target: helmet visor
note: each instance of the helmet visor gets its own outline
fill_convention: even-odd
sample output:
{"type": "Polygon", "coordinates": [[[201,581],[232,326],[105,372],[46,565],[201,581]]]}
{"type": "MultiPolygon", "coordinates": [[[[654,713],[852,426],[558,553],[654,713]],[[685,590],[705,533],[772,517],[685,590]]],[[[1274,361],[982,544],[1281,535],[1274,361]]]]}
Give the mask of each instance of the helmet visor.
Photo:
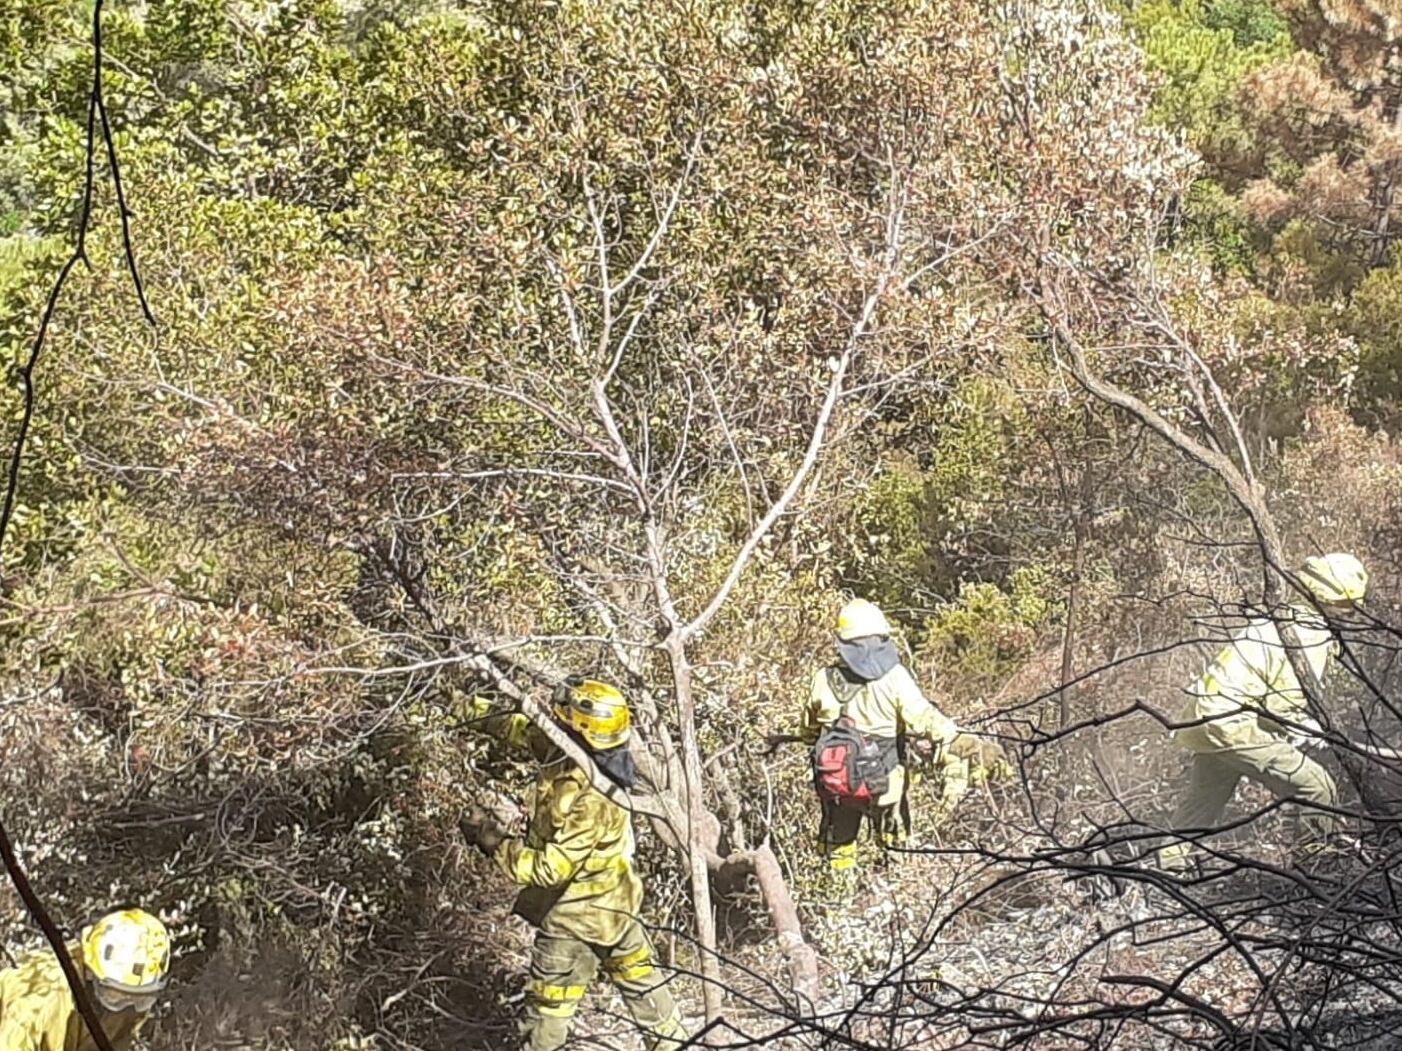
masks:
{"type": "Polygon", "coordinates": [[[143,1014],[152,1010],[159,996],[160,989],[127,990],[97,983],[91,986],[95,998],[99,1005],[109,1012],[119,1013],[128,1009],[143,1014]]]}

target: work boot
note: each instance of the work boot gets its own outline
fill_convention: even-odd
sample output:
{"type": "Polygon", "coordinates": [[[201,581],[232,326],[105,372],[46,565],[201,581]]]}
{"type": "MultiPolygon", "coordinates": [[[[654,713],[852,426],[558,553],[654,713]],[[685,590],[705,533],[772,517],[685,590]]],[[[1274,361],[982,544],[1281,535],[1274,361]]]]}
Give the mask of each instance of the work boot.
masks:
{"type": "Polygon", "coordinates": [[[903,824],[893,816],[885,819],[883,825],[877,829],[875,837],[880,848],[877,860],[878,866],[884,869],[889,867],[898,861],[902,853],[908,847],[908,841],[903,824]]]}
{"type": "Polygon", "coordinates": [[[1309,875],[1328,877],[1340,874],[1361,862],[1362,858],[1360,841],[1353,837],[1334,832],[1322,838],[1313,838],[1300,843],[1292,853],[1291,864],[1309,875]]]}
{"type": "Polygon", "coordinates": [[[1197,855],[1188,842],[1178,841],[1159,848],[1153,857],[1159,870],[1181,879],[1192,877],[1198,873],[1197,855]]]}
{"type": "Polygon", "coordinates": [[[857,860],[857,846],[854,842],[840,845],[829,845],[826,850],[826,864],[824,874],[819,884],[824,890],[830,893],[837,902],[844,903],[850,901],[857,887],[859,876],[857,860]]]}

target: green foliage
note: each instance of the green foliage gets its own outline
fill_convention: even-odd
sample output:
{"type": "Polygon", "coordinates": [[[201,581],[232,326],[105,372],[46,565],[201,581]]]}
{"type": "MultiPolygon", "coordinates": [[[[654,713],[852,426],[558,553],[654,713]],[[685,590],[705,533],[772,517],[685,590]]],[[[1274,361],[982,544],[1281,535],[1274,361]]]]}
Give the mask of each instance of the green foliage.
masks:
{"type": "Polygon", "coordinates": [[[1186,0],[1182,3],[1163,1],[1133,5],[1127,20],[1144,48],[1150,69],[1161,76],[1152,111],[1154,119],[1185,134],[1189,142],[1212,162],[1228,166],[1252,146],[1252,135],[1242,117],[1237,93],[1244,76],[1291,51],[1290,37],[1282,20],[1264,0],[1186,0]]]}
{"type": "MultiPolygon", "coordinates": [[[[1384,66],[1389,41],[1382,23],[1351,22],[1328,5],[1271,3],[1267,0],[1188,0],[1128,5],[1127,18],[1162,81],[1155,97],[1155,116],[1183,134],[1203,155],[1205,171],[1185,202],[1186,232],[1223,272],[1244,275],[1281,307],[1281,328],[1299,331],[1302,321],[1327,343],[1335,327],[1356,337],[1364,354],[1357,385],[1345,391],[1358,413],[1371,419],[1390,417],[1398,394],[1389,335],[1387,277],[1372,278],[1386,260],[1375,254],[1371,231],[1378,221],[1378,202],[1390,198],[1395,166],[1387,121],[1377,119],[1376,103],[1396,91],[1384,66]]],[[[1301,387],[1280,375],[1257,378],[1261,387],[1301,387]]],[[[1303,420],[1302,402],[1297,398],[1289,413],[1303,420]]]]}
{"type": "Polygon", "coordinates": [[[1269,266],[1280,287],[1287,294],[1281,298],[1297,299],[1303,294],[1326,301],[1351,293],[1369,270],[1356,251],[1336,243],[1316,225],[1304,219],[1295,219],[1286,224],[1273,239],[1269,266]]]}
{"type": "Polygon", "coordinates": [[[962,382],[947,401],[945,422],[934,443],[930,479],[932,497],[951,514],[961,517],[966,505],[994,500],[999,495],[1004,474],[999,467],[1007,446],[1007,431],[1019,410],[1007,387],[993,377],[977,376],[962,382]]]}
{"type": "Polygon", "coordinates": [[[1361,357],[1358,391],[1362,404],[1369,405],[1402,405],[1402,265],[1394,261],[1391,265],[1371,272],[1360,284],[1350,299],[1339,321],[1360,343],[1361,357]]]}
{"type": "Polygon", "coordinates": [[[934,573],[935,522],[931,511],[928,476],[908,460],[897,458],[889,461],[857,498],[854,509],[854,530],[850,545],[852,565],[847,573],[862,593],[886,609],[898,609],[910,596],[929,584],[934,573]]]}
{"type": "Polygon", "coordinates": [[[1236,45],[1241,48],[1250,48],[1259,45],[1281,47],[1289,38],[1289,25],[1271,0],[1208,0],[1203,9],[1204,23],[1211,28],[1230,30],[1236,45]]]}
{"type": "Polygon", "coordinates": [[[983,532],[1005,505],[1013,439],[1025,422],[1022,409],[1006,381],[990,376],[974,376],[962,380],[950,396],[939,399],[936,422],[916,439],[922,451],[920,458],[890,451],[872,480],[860,489],[853,502],[843,576],[854,589],[886,608],[896,610],[928,604],[952,592],[967,575],[999,570],[971,550],[970,537],[983,532]]]}
{"type": "Polygon", "coordinates": [[[924,623],[924,640],[918,651],[921,660],[933,660],[940,670],[943,692],[965,700],[996,687],[1033,653],[1043,631],[1060,615],[1061,605],[1055,598],[1058,575],[1047,565],[1029,565],[1012,571],[1004,588],[991,583],[965,583],[954,600],[946,604],[924,623]]]}
{"type": "MultiPolygon", "coordinates": [[[[0,236],[0,304],[8,302],[13,294],[28,282],[42,283],[48,275],[48,269],[43,264],[53,257],[59,250],[57,243],[19,233],[12,233],[6,236],[0,236]]],[[[11,213],[10,217],[18,220],[18,213],[11,213]]]]}
{"type": "MultiPolygon", "coordinates": [[[[670,615],[693,616],[729,581],[732,562],[803,461],[841,347],[858,347],[812,475],[758,545],[720,613],[690,641],[702,751],[731,755],[744,796],[775,775],[774,813],[740,815],[783,844],[808,841],[805,772],[756,768],[760,732],[785,722],[815,662],[827,659],[839,587],[867,594],[894,611],[937,610],[911,636],[961,696],[992,690],[1046,643],[1068,583],[1068,496],[1048,459],[1049,438],[1078,456],[1106,437],[1029,337],[1030,230],[1093,263],[1128,252],[1179,186],[1182,155],[1149,123],[1141,57],[1096,3],[1048,3],[1046,20],[977,3],[419,3],[162,1],[113,11],[108,88],[156,332],[137,315],[110,193],[101,179],[87,271],[76,271],[39,375],[41,404],[6,555],[5,672],[33,753],[0,765],[5,797],[33,801],[21,822],[45,849],[70,834],[73,851],[39,867],[74,916],[112,881],[157,886],[238,946],[285,946],[301,986],[345,1007],[325,1030],[283,1041],[307,1049],[375,1028],[394,1046],[455,1046],[438,1009],[402,992],[450,973],[497,973],[473,953],[520,948],[468,937],[486,912],[505,919],[501,886],[454,841],[456,812],[498,771],[458,740],[438,701],[465,673],[435,659],[482,638],[529,665],[615,676],[651,703],[638,740],[680,725],[659,643],[670,615]],[[899,187],[901,269],[885,287],[886,202],[899,187]],[[120,815],[114,831],[89,830],[64,807],[80,799],[120,815]],[[868,329],[851,327],[872,288],[888,287],[868,329]],[[1011,70],[1041,79],[1044,97],[1009,91],[1011,70]]],[[[3,9],[0,50],[13,65],[0,144],[0,279],[8,360],[26,348],[80,195],[87,69],[78,3],[3,9]]],[[[1289,46],[1261,3],[1141,4],[1131,18],[1162,81],[1153,117],[1220,156],[1250,144],[1232,99],[1242,77],[1289,46]]],[[[1309,401],[1318,391],[1290,385],[1325,326],[1194,274],[1172,305],[1216,346],[1261,351],[1227,376],[1233,394],[1309,401]]],[[[1271,246],[1243,216],[1222,173],[1186,194],[1194,262],[1205,245],[1219,274],[1254,275],[1259,254],[1324,266],[1292,229],[1271,246]]],[[[1374,328],[1356,331],[1371,352],[1393,354],[1390,285],[1365,282],[1374,328]]],[[[1143,573],[1151,540],[1129,553],[1103,542],[1098,581],[1143,573]]],[[[208,1047],[225,1029],[181,1016],[173,1043],[208,1047]]],[[[1223,501],[1181,484],[1188,509],[1219,513],[1223,501]]],[[[673,865],[648,872],[651,908],[661,904],[673,865]]]]}
{"type": "Polygon", "coordinates": [[[1224,273],[1248,275],[1255,273],[1259,255],[1268,245],[1268,239],[1260,228],[1242,213],[1238,203],[1220,184],[1209,178],[1194,180],[1185,198],[1184,209],[1186,230],[1191,242],[1207,253],[1216,269],[1224,273]]]}

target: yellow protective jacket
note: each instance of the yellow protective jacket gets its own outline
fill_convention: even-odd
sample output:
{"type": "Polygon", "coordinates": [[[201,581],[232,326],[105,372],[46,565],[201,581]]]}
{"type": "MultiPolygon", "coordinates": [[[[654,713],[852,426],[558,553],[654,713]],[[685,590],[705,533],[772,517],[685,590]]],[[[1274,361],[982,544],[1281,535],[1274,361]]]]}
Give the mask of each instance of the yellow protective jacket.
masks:
{"type": "MultiPolygon", "coordinates": [[[[513,749],[528,749],[542,765],[528,800],[530,819],[525,837],[505,840],[493,855],[496,863],[521,888],[514,910],[547,934],[575,938],[594,945],[614,945],[619,941],[629,920],[638,915],[644,890],[633,866],[634,840],[629,812],[591,787],[587,775],[564,755],[521,713],[488,717],[480,725],[513,749]]],[[[473,708],[478,715],[487,710],[481,702],[473,708]]]]}
{"type": "MultiPolygon", "coordinates": [[[[828,667],[818,669],[812,679],[809,698],[801,717],[800,732],[805,741],[812,745],[823,730],[845,712],[859,731],[874,737],[897,739],[903,735],[925,736],[948,749],[957,735],[957,726],[928,700],[904,665],[898,664],[880,678],[864,684],[844,706],[832,686],[828,667]]],[[[877,803],[883,807],[900,801],[904,786],[904,766],[898,765],[891,775],[888,790],[877,803]]]]}
{"type": "MultiPolygon", "coordinates": [[[[0,973],[0,1051],[97,1051],[97,1047],[79,1013],[58,961],[51,951],[44,950],[27,955],[18,965],[0,973]]],[[[114,1051],[128,1051],[146,1016],[132,1011],[112,1013],[95,1004],[114,1051]]],[[[77,965],[80,974],[85,974],[78,947],[75,943],[67,949],[77,965]]]]}
{"type": "MultiPolygon", "coordinates": [[[[1273,620],[1263,618],[1252,622],[1234,637],[1188,690],[1189,696],[1181,721],[1208,720],[1176,731],[1174,739],[1194,752],[1212,752],[1272,742],[1288,737],[1291,732],[1272,715],[1297,724],[1311,720],[1305,695],[1290,663],[1287,649],[1273,620]]],[[[1298,636],[1303,653],[1315,675],[1322,680],[1336,645],[1325,623],[1312,611],[1293,609],[1288,614],[1298,636]]]]}
{"type": "Polygon", "coordinates": [[[515,910],[548,934],[571,937],[596,945],[616,945],[628,921],[637,915],[642,899],[642,885],[633,867],[634,841],[629,813],[590,786],[586,774],[566,758],[543,767],[531,799],[532,815],[525,838],[505,840],[495,854],[496,863],[521,887],[515,910]]]}

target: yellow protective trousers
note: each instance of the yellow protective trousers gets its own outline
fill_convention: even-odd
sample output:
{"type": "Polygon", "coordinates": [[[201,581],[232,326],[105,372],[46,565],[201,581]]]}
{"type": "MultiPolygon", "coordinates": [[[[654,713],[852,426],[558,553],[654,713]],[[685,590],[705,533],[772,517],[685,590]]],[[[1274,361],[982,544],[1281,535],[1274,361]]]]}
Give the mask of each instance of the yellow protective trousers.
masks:
{"type": "Polygon", "coordinates": [[[882,846],[899,846],[904,838],[904,831],[898,818],[896,805],[880,806],[867,808],[849,807],[829,803],[824,805],[819,831],[819,840],[830,868],[835,872],[851,871],[857,864],[857,843],[864,818],[870,823],[882,846]]]}
{"type": "Polygon", "coordinates": [[[653,946],[639,921],[632,917],[623,924],[621,940],[611,946],[596,945],[574,938],[538,932],[532,951],[522,1025],[522,1047],[528,1051],[555,1051],[567,1042],[577,1008],[600,965],[619,990],[634,1021],[643,1030],[648,1051],[674,1051],[685,1039],[678,1010],[663,975],[656,969],[653,946]]]}
{"type": "MultiPolygon", "coordinates": [[[[1322,766],[1285,740],[1262,737],[1257,743],[1193,754],[1188,786],[1172,819],[1173,830],[1210,829],[1218,824],[1243,776],[1266,787],[1279,798],[1334,807],[1338,796],[1334,780],[1322,766]]],[[[1298,812],[1302,847],[1318,842],[1334,827],[1334,816],[1326,811],[1305,807],[1298,812]]],[[[1186,868],[1191,849],[1187,842],[1179,842],[1163,848],[1159,854],[1160,865],[1169,869],[1186,868]]]]}

